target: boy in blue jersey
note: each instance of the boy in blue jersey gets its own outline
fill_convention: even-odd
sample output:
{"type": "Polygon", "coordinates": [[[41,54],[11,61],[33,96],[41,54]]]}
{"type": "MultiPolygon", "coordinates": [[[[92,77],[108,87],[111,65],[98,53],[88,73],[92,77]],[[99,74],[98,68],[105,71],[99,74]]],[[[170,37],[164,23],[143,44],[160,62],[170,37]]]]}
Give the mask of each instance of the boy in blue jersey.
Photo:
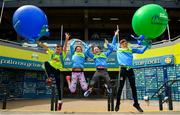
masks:
{"type": "MultiPolygon", "coordinates": [[[[72,59],[72,79],[70,76],[66,76],[66,79],[68,83],[69,88],[72,94],[73,93],[77,90],[76,89],[78,78],[81,85],[81,88],[85,91],[86,91],[88,86],[85,78],[84,75],[83,68],[84,70],[85,57],[87,57],[86,54],[85,50],[83,53],[82,47],[83,46],[79,45],[74,48],[74,45],[76,41],[75,39],[70,45],[70,52],[72,59]]],[[[86,51],[87,46],[83,41],[82,44],[85,48],[86,51]]]]}
{"type": "MultiPolygon", "coordinates": [[[[84,93],[85,98],[86,97],[93,91],[93,87],[94,85],[99,79],[101,77],[105,79],[105,87],[108,93],[111,93],[110,88],[110,79],[109,75],[107,71],[107,59],[109,55],[113,52],[113,48],[108,44],[108,50],[105,52],[101,52],[99,47],[97,46],[96,45],[93,49],[94,54],[93,55],[90,51],[90,46],[87,50],[87,54],[90,58],[94,59],[94,62],[96,67],[96,71],[93,76],[90,82],[90,86],[88,90],[84,93]]],[[[107,40],[104,41],[107,42],[107,40]]]]}
{"type": "MultiPolygon", "coordinates": [[[[132,66],[133,68],[133,53],[137,53],[141,54],[145,52],[144,51],[149,47],[147,46],[143,47],[142,49],[136,48],[130,48],[128,47],[128,43],[126,39],[124,39],[120,40],[120,47],[118,47],[116,46],[117,36],[114,36],[113,39],[112,43],[113,47],[116,47],[117,55],[118,65],[119,63],[120,69],[120,85],[118,89],[117,96],[117,100],[115,108],[115,111],[119,111],[120,101],[121,96],[123,87],[126,79],[127,77],[129,80],[132,91],[134,102],[133,106],[140,112],[144,112],[143,111],[140,106],[138,102],[137,95],[137,93],[135,83],[135,77],[134,72],[132,66]]],[[[115,31],[118,32],[118,31],[119,30],[115,31]]]]}

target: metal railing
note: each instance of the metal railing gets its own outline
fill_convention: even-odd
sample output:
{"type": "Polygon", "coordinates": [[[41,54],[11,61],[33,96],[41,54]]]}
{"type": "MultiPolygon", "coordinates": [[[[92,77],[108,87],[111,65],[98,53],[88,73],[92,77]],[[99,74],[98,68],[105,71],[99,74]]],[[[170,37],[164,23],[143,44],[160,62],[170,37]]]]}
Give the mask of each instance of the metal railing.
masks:
{"type": "MultiPolygon", "coordinates": [[[[0,42],[8,43],[14,45],[20,46],[23,47],[27,47],[31,49],[40,50],[42,51],[43,50],[40,46],[39,48],[37,44],[22,43],[19,43],[14,41],[4,40],[5,39],[0,39],[0,42]]],[[[166,45],[170,44],[169,45],[175,42],[177,41],[175,40],[180,40],[179,37],[180,39],[180,35],[179,35],[175,37],[170,40],[164,40],[156,42],[153,42],[152,44],[152,48],[160,45],[161,44],[168,43],[164,45],[168,46],[166,45]]],[[[56,45],[57,44],[46,44],[50,47],[52,47],[56,45]]]]}
{"type": "Polygon", "coordinates": [[[1,39],[0,38],[0,42],[8,43],[20,46],[22,46],[22,43],[20,43],[12,41],[1,39]]]}
{"type": "Polygon", "coordinates": [[[172,42],[180,38],[180,35],[177,36],[169,40],[165,40],[159,41],[152,43],[152,45],[156,45],[165,43],[172,42]]]}
{"type": "Polygon", "coordinates": [[[150,101],[148,100],[156,97],[160,98],[159,99],[159,110],[161,110],[162,112],[163,108],[163,104],[166,102],[168,102],[168,106],[169,110],[173,110],[172,94],[172,92],[171,88],[174,83],[179,82],[180,82],[180,79],[176,80],[169,80],[164,83],[157,91],[158,92],[156,92],[149,98],[145,99],[145,101],[150,101]],[[163,93],[166,92],[167,94],[167,95],[164,99],[163,97],[163,93]]]}

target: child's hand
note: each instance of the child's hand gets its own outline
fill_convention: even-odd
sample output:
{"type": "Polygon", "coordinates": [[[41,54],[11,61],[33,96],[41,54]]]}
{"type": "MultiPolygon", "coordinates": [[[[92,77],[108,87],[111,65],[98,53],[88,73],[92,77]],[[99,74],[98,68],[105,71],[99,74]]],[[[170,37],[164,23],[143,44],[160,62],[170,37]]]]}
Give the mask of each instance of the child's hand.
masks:
{"type": "Polygon", "coordinates": [[[92,47],[92,44],[89,44],[88,47],[92,47]]]}
{"type": "Polygon", "coordinates": [[[65,33],[66,40],[69,40],[70,38],[70,34],[69,33],[65,33]]]}
{"type": "Polygon", "coordinates": [[[116,37],[118,34],[119,36],[119,30],[118,28],[115,32],[116,37]]]}
{"type": "Polygon", "coordinates": [[[105,39],[105,44],[108,44],[109,43],[107,39],[105,39]]]}

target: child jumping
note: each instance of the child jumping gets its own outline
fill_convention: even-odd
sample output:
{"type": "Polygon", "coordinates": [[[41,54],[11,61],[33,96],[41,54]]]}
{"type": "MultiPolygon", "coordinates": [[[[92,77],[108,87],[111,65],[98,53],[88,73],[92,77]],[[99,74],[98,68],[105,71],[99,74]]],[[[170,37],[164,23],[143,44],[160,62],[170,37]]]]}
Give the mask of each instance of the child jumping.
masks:
{"type": "Polygon", "coordinates": [[[85,60],[86,56],[87,58],[86,53],[86,51],[85,53],[87,46],[84,42],[81,42],[85,49],[83,53],[83,50],[81,45],[79,45],[74,48],[74,43],[75,45],[76,40],[73,40],[70,45],[70,51],[72,59],[72,72],[71,76],[73,77],[67,76],[66,77],[66,78],[69,88],[71,92],[71,93],[75,93],[78,80],[79,80],[81,87],[84,91],[86,91],[88,86],[86,80],[84,76],[84,70],[83,72],[85,60]]]}
{"type": "Polygon", "coordinates": [[[51,55],[51,59],[50,60],[45,62],[44,64],[45,66],[45,72],[47,73],[47,77],[48,77],[46,81],[51,84],[52,83],[52,79],[55,78],[57,91],[58,93],[58,97],[59,95],[57,110],[61,110],[62,105],[62,101],[61,92],[60,82],[62,75],[61,71],[63,67],[63,63],[66,56],[66,52],[68,40],[69,40],[70,36],[67,32],[66,35],[65,33],[66,39],[64,45],[65,46],[58,45],[55,47],[55,51],[51,50],[49,47],[42,43],[38,41],[37,43],[46,50],[49,55],[51,55]]]}
{"type": "MultiPolygon", "coordinates": [[[[90,48],[90,46],[87,50],[89,51],[87,51],[87,55],[91,58],[94,59],[95,64],[96,68],[96,71],[93,76],[90,82],[90,86],[89,88],[84,94],[85,97],[89,96],[89,95],[93,90],[94,85],[99,79],[101,77],[105,79],[105,83],[104,85],[108,93],[111,93],[110,86],[110,79],[107,69],[107,59],[109,55],[113,52],[113,48],[108,44],[108,50],[105,52],[101,52],[99,47],[97,46],[96,45],[93,49],[94,54],[91,53],[90,48]]],[[[106,39],[105,42],[108,42],[106,39]]],[[[116,32],[115,35],[116,37],[116,32]]]]}

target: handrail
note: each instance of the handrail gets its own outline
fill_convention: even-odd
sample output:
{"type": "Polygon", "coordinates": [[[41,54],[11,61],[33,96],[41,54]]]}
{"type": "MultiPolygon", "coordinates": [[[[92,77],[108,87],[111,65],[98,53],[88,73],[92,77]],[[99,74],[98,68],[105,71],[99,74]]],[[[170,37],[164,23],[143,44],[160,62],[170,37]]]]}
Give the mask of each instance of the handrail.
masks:
{"type": "MultiPolygon", "coordinates": [[[[37,47],[37,44],[32,44],[24,43],[20,43],[12,41],[1,39],[0,40],[2,42],[11,43],[12,44],[20,46],[22,46],[26,47],[24,46],[29,47],[34,47],[32,48],[37,47]]],[[[151,44],[154,45],[152,46],[157,45],[167,42],[174,41],[180,38],[180,35],[177,36],[173,38],[169,40],[171,41],[167,40],[158,41],[151,44]]],[[[51,44],[50,43],[50,45],[51,45],[51,44]]]]}
{"type": "Polygon", "coordinates": [[[180,35],[177,36],[171,39],[171,41],[175,41],[175,40],[180,38],[180,35]]]}
{"type": "Polygon", "coordinates": [[[165,40],[159,41],[152,43],[152,45],[156,45],[161,44],[165,42],[171,42],[176,40],[180,38],[180,35],[177,36],[169,40],[165,40]]]}
{"type": "Polygon", "coordinates": [[[1,39],[0,40],[0,41],[13,44],[17,45],[22,46],[22,44],[17,42],[7,40],[1,39]]]}
{"type": "MultiPolygon", "coordinates": [[[[0,40],[1,41],[15,44],[22,45],[22,43],[19,43],[12,41],[1,39],[0,40]]],[[[169,40],[161,40],[163,41],[159,41],[152,43],[152,45],[161,44],[159,43],[164,43],[166,41],[168,42],[169,40]]],[[[175,37],[171,39],[170,38],[170,41],[174,41],[180,38],[180,35],[179,35],[175,37]]]]}
{"type": "Polygon", "coordinates": [[[158,90],[158,91],[154,93],[151,97],[152,98],[156,96],[161,95],[165,90],[165,88],[162,92],[161,89],[162,89],[166,86],[169,85],[167,86],[171,86],[176,82],[180,82],[180,79],[176,80],[169,80],[164,83],[158,90]],[[170,84],[167,83],[171,82],[170,83],[170,84]],[[161,94],[160,92],[161,90],[161,94]]]}
{"type": "MultiPolygon", "coordinates": [[[[169,110],[173,110],[172,94],[171,87],[175,82],[180,82],[180,79],[176,80],[169,80],[164,83],[158,90],[158,91],[154,93],[151,97],[151,98],[155,97],[155,96],[159,98],[159,110],[161,110],[162,112],[163,108],[163,104],[164,102],[168,102],[168,106],[169,110]],[[163,97],[162,93],[165,93],[163,92],[167,91],[167,98],[165,99],[163,99],[163,97]]],[[[146,101],[149,101],[149,98],[147,97],[143,99],[146,101]]]]}

